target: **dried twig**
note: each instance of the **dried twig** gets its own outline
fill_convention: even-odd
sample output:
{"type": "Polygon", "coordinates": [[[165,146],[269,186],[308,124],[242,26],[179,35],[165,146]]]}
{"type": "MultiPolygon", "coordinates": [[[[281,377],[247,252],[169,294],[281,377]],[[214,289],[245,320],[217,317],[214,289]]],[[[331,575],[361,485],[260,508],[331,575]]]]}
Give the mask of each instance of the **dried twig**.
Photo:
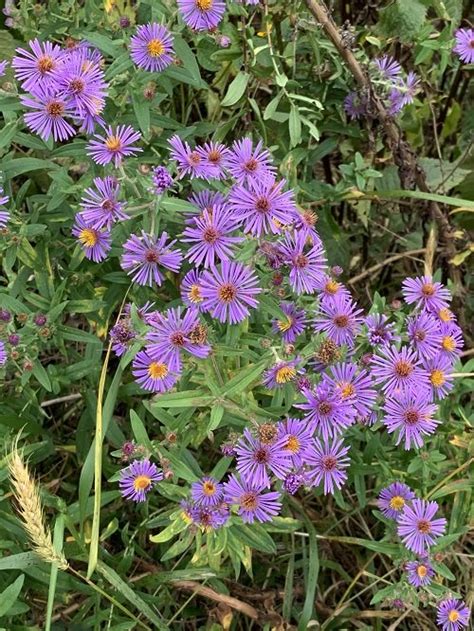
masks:
{"type": "Polygon", "coordinates": [[[368,268],[363,272],[355,276],[347,282],[352,285],[357,283],[381,269],[385,267],[391,263],[401,259],[426,253],[426,248],[421,248],[419,249],[411,250],[404,252],[392,255],[387,258],[382,262],[374,265],[368,268]]]}
{"type": "Polygon", "coordinates": [[[191,591],[196,594],[204,597],[219,603],[222,603],[254,620],[258,620],[260,616],[258,610],[252,606],[233,597],[221,594],[208,587],[206,587],[195,581],[173,581],[172,584],[179,589],[187,591],[191,591]]]}

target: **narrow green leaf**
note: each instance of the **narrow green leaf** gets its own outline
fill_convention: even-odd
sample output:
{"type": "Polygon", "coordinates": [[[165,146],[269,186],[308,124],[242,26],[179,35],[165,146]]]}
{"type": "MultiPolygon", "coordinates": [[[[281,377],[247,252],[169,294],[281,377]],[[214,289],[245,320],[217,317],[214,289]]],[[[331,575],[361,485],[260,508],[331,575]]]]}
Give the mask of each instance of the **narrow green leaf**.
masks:
{"type": "Polygon", "coordinates": [[[250,75],[244,72],[239,72],[230,84],[228,88],[227,92],[221,103],[222,107],[226,107],[234,105],[238,102],[243,95],[247,87],[249,81],[250,75]]]}
{"type": "Polygon", "coordinates": [[[292,103],[289,118],[290,147],[292,148],[296,146],[301,142],[302,130],[301,120],[298,108],[292,103]]]}
{"type": "Polygon", "coordinates": [[[21,591],[24,581],[25,576],[22,573],[17,579],[2,592],[0,594],[0,618],[6,615],[11,608],[15,603],[21,591]]]}
{"type": "MultiPolygon", "coordinates": [[[[51,564],[49,588],[48,589],[48,598],[45,625],[45,631],[50,631],[56,590],[58,571],[57,564],[51,564]]],[[[63,515],[59,515],[56,520],[54,529],[53,544],[57,553],[61,553],[63,546],[64,524],[64,519],[63,515]]]]}

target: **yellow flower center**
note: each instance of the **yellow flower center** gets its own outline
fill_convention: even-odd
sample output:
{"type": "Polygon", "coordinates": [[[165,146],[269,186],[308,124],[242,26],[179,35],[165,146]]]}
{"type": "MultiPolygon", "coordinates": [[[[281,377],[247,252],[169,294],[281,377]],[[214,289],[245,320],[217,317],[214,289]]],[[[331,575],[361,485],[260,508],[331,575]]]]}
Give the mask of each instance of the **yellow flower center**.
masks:
{"type": "Polygon", "coordinates": [[[214,495],[216,491],[216,487],[214,483],[210,481],[205,481],[203,484],[203,492],[207,497],[214,495]]]}
{"type": "Polygon", "coordinates": [[[325,288],[326,292],[332,294],[336,294],[339,289],[340,285],[337,281],[336,281],[332,279],[326,283],[325,288]]]}
{"type": "Polygon", "coordinates": [[[285,445],[285,449],[289,450],[292,453],[297,453],[300,449],[300,442],[299,440],[296,436],[293,435],[289,436],[287,444],[285,445]]]}
{"type": "Polygon", "coordinates": [[[448,309],[446,308],[441,308],[438,314],[440,319],[444,322],[449,322],[452,320],[453,316],[452,312],[448,309]]]}
{"type": "Polygon", "coordinates": [[[445,377],[443,371],[442,371],[438,369],[434,369],[431,373],[429,379],[433,386],[437,387],[441,387],[445,382],[445,377]]]}
{"type": "Polygon", "coordinates": [[[451,622],[457,622],[460,616],[458,611],[454,609],[450,611],[448,615],[448,620],[451,622]]]}
{"type": "Polygon", "coordinates": [[[140,475],[135,478],[133,484],[136,491],[142,490],[146,490],[151,484],[151,478],[148,476],[144,475],[140,475]]]}
{"type": "Polygon", "coordinates": [[[416,571],[419,578],[423,578],[427,575],[428,571],[425,565],[419,565],[416,571]]]}
{"type": "Polygon", "coordinates": [[[340,389],[342,398],[347,398],[353,396],[355,393],[355,389],[353,385],[349,383],[344,382],[340,382],[338,385],[340,389]]]}
{"type": "Polygon", "coordinates": [[[291,381],[296,375],[296,369],[290,366],[283,366],[276,371],[276,375],[275,379],[278,384],[287,383],[291,381]]]}
{"type": "Polygon", "coordinates": [[[153,379],[163,379],[168,374],[168,370],[167,366],[163,363],[151,362],[148,368],[148,372],[149,376],[153,379]]]}
{"type": "Polygon", "coordinates": [[[192,285],[188,293],[188,297],[191,303],[199,303],[203,300],[200,287],[197,285],[192,285]]]}
{"type": "Polygon", "coordinates": [[[79,240],[84,246],[88,247],[92,247],[96,245],[98,241],[98,235],[97,231],[91,228],[86,228],[80,231],[79,240]]]}
{"type": "Polygon", "coordinates": [[[212,8],[213,4],[213,0],[195,0],[195,5],[199,10],[204,11],[208,11],[212,8]]]}
{"type": "Polygon", "coordinates": [[[293,323],[292,319],[290,318],[285,319],[287,320],[278,320],[277,322],[277,326],[280,331],[284,332],[288,331],[291,327],[293,323]]]}
{"type": "Polygon", "coordinates": [[[158,39],[151,39],[147,45],[147,51],[151,57],[159,57],[163,55],[165,51],[164,45],[162,41],[158,39]]]}
{"type": "Polygon", "coordinates": [[[454,338],[449,335],[442,338],[442,346],[444,350],[449,351],[454,351],[456,348],[456,342],[454,338]]]}
{"type": "Polygon", "coordinates": [[[389,503],[389,505],[391,509],[399,511],[400,510],[404,507],[405,503],[405,499],[401,496],[395,496],[393,497],[392,497],[389,503]]]}
{"type": "Polygon", "coordinates": [[[105,143],[106,147],[111,151],[118,151],[122,148],[122,144],[121,139],[117,136],[110,136],[106,139],[105,143]]]}

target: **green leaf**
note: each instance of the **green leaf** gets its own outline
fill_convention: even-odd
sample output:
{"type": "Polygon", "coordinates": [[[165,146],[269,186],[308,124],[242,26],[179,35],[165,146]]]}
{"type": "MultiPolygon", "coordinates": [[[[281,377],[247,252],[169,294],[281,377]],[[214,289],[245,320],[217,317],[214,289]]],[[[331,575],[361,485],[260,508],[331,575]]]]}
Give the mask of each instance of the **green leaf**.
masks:
{"type": "Polygon", "coordinates": [[[297,107],[292,103],[289,118],[290,147],[291,148],[296,146],[301,142],[302,130],[301,119],[299,111],[297,107]]]}
{"type": "Polygon", "coordinates": [[[164,543],[168,541],[184,530],[187,530],[188,525],[183,518],[179,517],[179,518],[175,520],[159,533],[155,535],[150,535],[150,540],[154,543],[164,543]]]}
{"type": "Polygon", "coordinates": [[[22,573],[17,579],[2,592],[0,594],[0,618],[6,615],[11,608],[15,603],[20,593],[23,586],[25,576],[22,573]]]}
{"type": "Polygon", "coordinates": [[[150,129],[150,104],[143,96],[139,91],[134,91],[132,95],[132,103],[139,127],[145,136],[148,136],[150,129]]]}
{"type": "Polygon", "coordinates": [[[173,45],[176,55],[181,61],[184,68],[196,79],[202,81],[199,66],[196,60],[196,58],[190,47],[184,39],[178,35],[175,35],[173,45]]]}
{"type": "Polygon", "coordinates": [[[414,40],[416,36],[424,26],[427,9],[422,3],[417,0],[396,0],[396,2],[381,10],[380,13],[380,26],[383,33],[388,36],[397,37],[403,42],[410,42],[414,40]]]}
{"type": "Polygon", "coordinates": [[[263,119],[266,120],[272,119],[272,118],[276,111],[283,95],[283,92],[279,92],[278,95],[271,100],[266,107],[263,114],[263,119]]]}
{"type": "Polygon", "coordinates": [[[249,366],[241,371],[229,381],[227,383],[222,389],[222,396],[232,396],[240,393],[249,386],[252,382],[257,380],[268,361],[265,360],[249,366]]]}
{"type": "Polygon", "coordinates": [[[33,363],[33,368],[32,372],[35,377],[38,381],[47,391],[52,392],[52,387],[51,382],[47,373],[43,366],[41,364],[39,359],[36,359],[33,363]]]}
{"type": "MultiPolygon", "coordinates": [[[[58,571],[57,564],[51,564],[49,588],[48,589],[48,597],[45,626],[45,631],[50,631],[56,590],[58,571]]],[[[60,514],[55,521],[53,544],[57,553],[61,553],[63,546],[64,524],[64,516],[60,514]]]]}
{"type": "Polygon", "coordinates": [[[135,439],[138,445],[143,445],[153,452],[153,447],[148,435],[147,431],[142,421],[138,415],[134,410],[130,410],[130,415],[132,430],[135,439]]]}
{"type": "Polygon", "coordinates": [[[258,524],[255,523],[250,526],[245,524],[232,526],[230,529],[235,538],[242,542],[244,544],[254,549],[270,554],[276,553],[276,546],[271,536],[258,524]]]}
{"type": "Polygon", "coordinates": [[[230,84],[228,88],[227,92],[221,103],[222,107],[226,107],[234,105],[238,102],[245,92],[250,78],[250,74],[243,72],[239,72],[230,84]]]}
{"type": "Polygon", "coordinates": [[[197,390],[192,390],[166,394],[156,396],[150,404],[150,408],[152,409],[156,407],[183,408],[188,407],[205,407],[211,405],[214,400],[214,396],[206,395],[203,391],[197,390]]]}
{"type": "Polygon", "coordinates": [[[38,158],[28,157],[27,158],[9,159],[5,162],[0,163],[0,169],[4,174],[5,178],[10,179],[22,174],[38,170],[56,170],[60,167],[53,162],[38,158]]]}
{"type": "Polygon", "coordinates": [[[42,564],[45,565],[40,560],[38,556],[33,552],[24,552],[0,558],[0,571],[5,570],[21,570],[42,564]]]}

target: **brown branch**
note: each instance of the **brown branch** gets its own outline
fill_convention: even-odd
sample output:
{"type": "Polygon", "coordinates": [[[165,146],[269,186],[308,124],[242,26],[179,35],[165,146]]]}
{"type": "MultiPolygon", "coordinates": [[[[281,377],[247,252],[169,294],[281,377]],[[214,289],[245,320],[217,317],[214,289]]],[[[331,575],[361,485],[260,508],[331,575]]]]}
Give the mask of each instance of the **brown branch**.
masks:
{"type": "Polygon", "coordinates": [[[426,252],[426,248],[421,248],[419,249],[411,250],[404,252],[392,255],[387,258],[382,262],[374,265],[370,267],[363,272],[355,276],[348,281],[348,284],[355,284],[359,282],[365,278],[372,275],[372,274],[385,267],[391,263],[403,258],[423,254],[426,252]]]}
{"type": "Polygon", "coordinates": [[[221,594],[208,587],[206,587],[195,581],[186,581],[180,580],[178,581],[172,581],[172,585],[182,590],[194,592],[194,593],[219,603],[222,603],[254,620],[259,620],[260,615],[257,609],[252,606],[233,597],[221,594]]]}

